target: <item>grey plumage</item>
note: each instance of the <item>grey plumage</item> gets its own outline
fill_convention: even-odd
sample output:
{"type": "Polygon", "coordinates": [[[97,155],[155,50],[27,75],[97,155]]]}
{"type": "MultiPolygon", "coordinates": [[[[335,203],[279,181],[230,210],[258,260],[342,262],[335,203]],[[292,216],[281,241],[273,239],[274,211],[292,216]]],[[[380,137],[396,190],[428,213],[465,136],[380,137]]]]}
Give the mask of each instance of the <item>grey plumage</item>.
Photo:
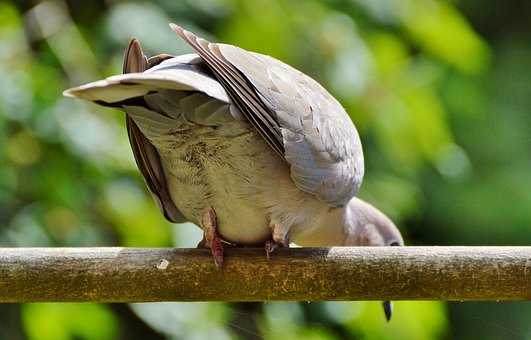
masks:
{"type": "Polygon", "coordinates": [[[290,165],[292,179],[299,189],[315,195],[322,200],[334,206],[341,206],[347,203],[357,192],[361,184],[364,170],[361,144],[356,129],[341,105],[326,90],[310,77],[275,59],[261,54],[249,52],[235,46],[224,44],[212,44],[175,25],[173,29],[196,50],[224,86],[232,100],[249,121],[281,157],[285,158],[290,165]]]}
{"type": "MultiPolygon", "coordinates": [[[[143,54],[139,42],[133,39],[126,50],[122,74],[65,91],[64,95],[92,101],[101,105],[120,108],[125,111],[128,134],[135,159],[149,190],[165,217],[172,222],[191,221],[203,228],[205,236],[201,244],[210,248],[218,267],[223,264],[223,247],[220,239],[235,244],[250,245],[265,244],[268,257],[275,245],[287,245],[291,242],[304,246],[327,246],[354,245],[373,246],[404,245],[402,236],[391,220],[371,205],[355,197],[361,184],[364,172],[363,153],[356,128],[341,105],[317,82],[291,67],[271,57],[247,51],[231,45],[211,43],[171,23],[172,29],[194,49],[196,53],[174,57],[164,54],[148,58],[143,54]]],[[[392,304],[386,300],[383,304],[386,318],[391,318],[392,304]]]]}
{"type": "Polygon", "coordinates": [[[172,29],[192,47],[196,53],[175,57],[164,55],[145,58],[137,41],[133,41],[129,46],[124,63],[124,74],[112,77],[65,91],[65,95],[89,100],[102,105],[122,108],[127,114],[127,127],[135,158],[149,189],[165,216],[172,222],[191,221],[200,226],[205,209],[212,208],[216,212],[218,233],[225,241],[241,244],[262,244],[270,238],[281,244],[293,242],[303,245],[329,246],[336,245],[378,245],[403,244],[402,237],[392,222],[375,208],[355,197],[363,178],[363,153],[356,128],[341,105],[317,82],[291,67],[271,57],[247,51],[231,45],[211,43],[173,24],[172,29]]]}
{"type": "MultiPolygon", "coordinates": [[[[176,223],[185,222],[186,218],[182,215],[173,202],[169,193],[165,176],[160,161],[160,155],[156,149],[142,133],[130,115],[126,114],[126,124],[130,143],[137,165],[143,176],[150,192],[157,205],[167,219],[176,223]]],[[[125,54],[123,68],[123,73],[131,73],[144,72],[149,66],[149,62],[142,52],[139,43],[135,40],[131,40],[125,54]]],[[[123,99],[129,98],[126,95],[123,99]]],[[[106,98],[110,103],[110,99],[106,98]]]]}

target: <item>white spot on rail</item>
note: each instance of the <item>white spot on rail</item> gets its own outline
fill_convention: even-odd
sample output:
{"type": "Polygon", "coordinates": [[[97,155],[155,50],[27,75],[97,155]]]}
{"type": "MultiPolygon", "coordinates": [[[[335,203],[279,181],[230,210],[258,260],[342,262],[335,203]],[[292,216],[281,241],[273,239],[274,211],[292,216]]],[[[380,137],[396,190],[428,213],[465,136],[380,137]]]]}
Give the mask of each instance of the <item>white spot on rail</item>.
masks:
{"type": "Polygon", "coordinates": [[[168,266],[169,265],[169,261],[165,259],[161,259],[157,265],[157,269],[161,270],[165,270],[168,266]]]}

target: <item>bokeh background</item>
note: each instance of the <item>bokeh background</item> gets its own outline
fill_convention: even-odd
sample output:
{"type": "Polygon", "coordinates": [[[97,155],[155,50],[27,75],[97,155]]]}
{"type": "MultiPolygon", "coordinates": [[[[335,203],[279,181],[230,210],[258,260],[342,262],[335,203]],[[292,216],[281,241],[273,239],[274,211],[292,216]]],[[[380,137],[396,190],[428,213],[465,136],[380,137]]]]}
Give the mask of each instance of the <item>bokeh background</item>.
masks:
{"type": "MultiPolygon", "coordinates": [[[[166,25],[172,20],[212,40],[227,42],[277,57],[316,78],[341,100],[360,131],[366,156],[366,178],[360,195],[386,212],[400,227],[409,245],[531,245],[531,2],[526,0],[491,1],[471,0],[300,0],[256,0],[58,1],[0,1],[0,246],[194,246],[200,237],[197,228],[166,223],[148,195],[137,170],[127,141],[123,113],[61,97],[65,88],[121,72],[122,53],[132,35],[139,38],[148,54],[190,52],[166,25]]],[[[397,302],[393,321],[387,325],[378,302],[274,303],[259,304],[177,303],[115,305],[91,304],[32,304],[0,306],[0,339],[60,340],[113,339],[531,339],[531,303],[481,303],[397,302]]]]}

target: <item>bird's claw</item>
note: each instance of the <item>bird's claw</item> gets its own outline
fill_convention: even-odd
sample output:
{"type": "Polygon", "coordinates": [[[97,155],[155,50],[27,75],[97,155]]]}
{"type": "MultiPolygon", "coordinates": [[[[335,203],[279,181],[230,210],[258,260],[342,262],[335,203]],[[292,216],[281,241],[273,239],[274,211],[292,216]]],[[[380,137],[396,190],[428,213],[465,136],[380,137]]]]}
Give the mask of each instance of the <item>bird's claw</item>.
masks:
{"type": "Polygon", "coordinates": [[[198,247],[205,247],[210,248],[215,264],[217,268],[222,268],[224,261],[224,253],[223,244],[221,239],[217,231],[217,218],[214,209],[210,207],[202,214],[201,223],[202,228],[204,232],[204,237],[202,241],[198,244],[198,247]]]}
{"type": "Polygon", "coordinates": [[[272,231],[272,236],[270,240],[266,241],[264,246],[266,254],[267,260],[270,261],[271,257],[271,253],[280,247],[289,247],[289,238],[288,236],[289,228],[285,228],[283,224],[273,223],[269,226],[272,231]]]}
{"type": "Polygon", "coordinates": [[[266,255],[267,260],[270,261],[271,259],[271,253],[280,246],[279,245],[279,244],[272,240],[269,240],[265,242],[265,246],[264,247],[266,255]]]}
{"type": "Polygon", "coordinates": [[[224,250],[223,245],[221,241],[218,237],[216,237],[211,241],[210,246],[211,252],[213,256],[215,264],[218,269],[222,268],[224,261],[224,250]]]}

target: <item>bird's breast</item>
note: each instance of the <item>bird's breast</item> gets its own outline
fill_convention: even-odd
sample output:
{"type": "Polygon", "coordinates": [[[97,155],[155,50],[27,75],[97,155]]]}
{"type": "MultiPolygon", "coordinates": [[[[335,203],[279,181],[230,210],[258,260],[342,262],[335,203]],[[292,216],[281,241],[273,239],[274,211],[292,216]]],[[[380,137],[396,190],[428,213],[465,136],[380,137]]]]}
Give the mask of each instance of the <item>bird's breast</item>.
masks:
{"type": "Polygon", "coordinates": [[[245,121],[235,121],[215,127],[196,126],[162,137],[155,143],[160,152],[170,194],[176,206],[186,218],[198,225],[203,211],[211,206],[215,210],[218,220],[218,231],[226,241],[242,244],[263,244],[271,235],[270,223],[271,207],[279,203],[279,196],[275,192],[281,192],[285,186],[290,186],[289,190],[297,190],[289,178],[289,168],[245,121]]]}

